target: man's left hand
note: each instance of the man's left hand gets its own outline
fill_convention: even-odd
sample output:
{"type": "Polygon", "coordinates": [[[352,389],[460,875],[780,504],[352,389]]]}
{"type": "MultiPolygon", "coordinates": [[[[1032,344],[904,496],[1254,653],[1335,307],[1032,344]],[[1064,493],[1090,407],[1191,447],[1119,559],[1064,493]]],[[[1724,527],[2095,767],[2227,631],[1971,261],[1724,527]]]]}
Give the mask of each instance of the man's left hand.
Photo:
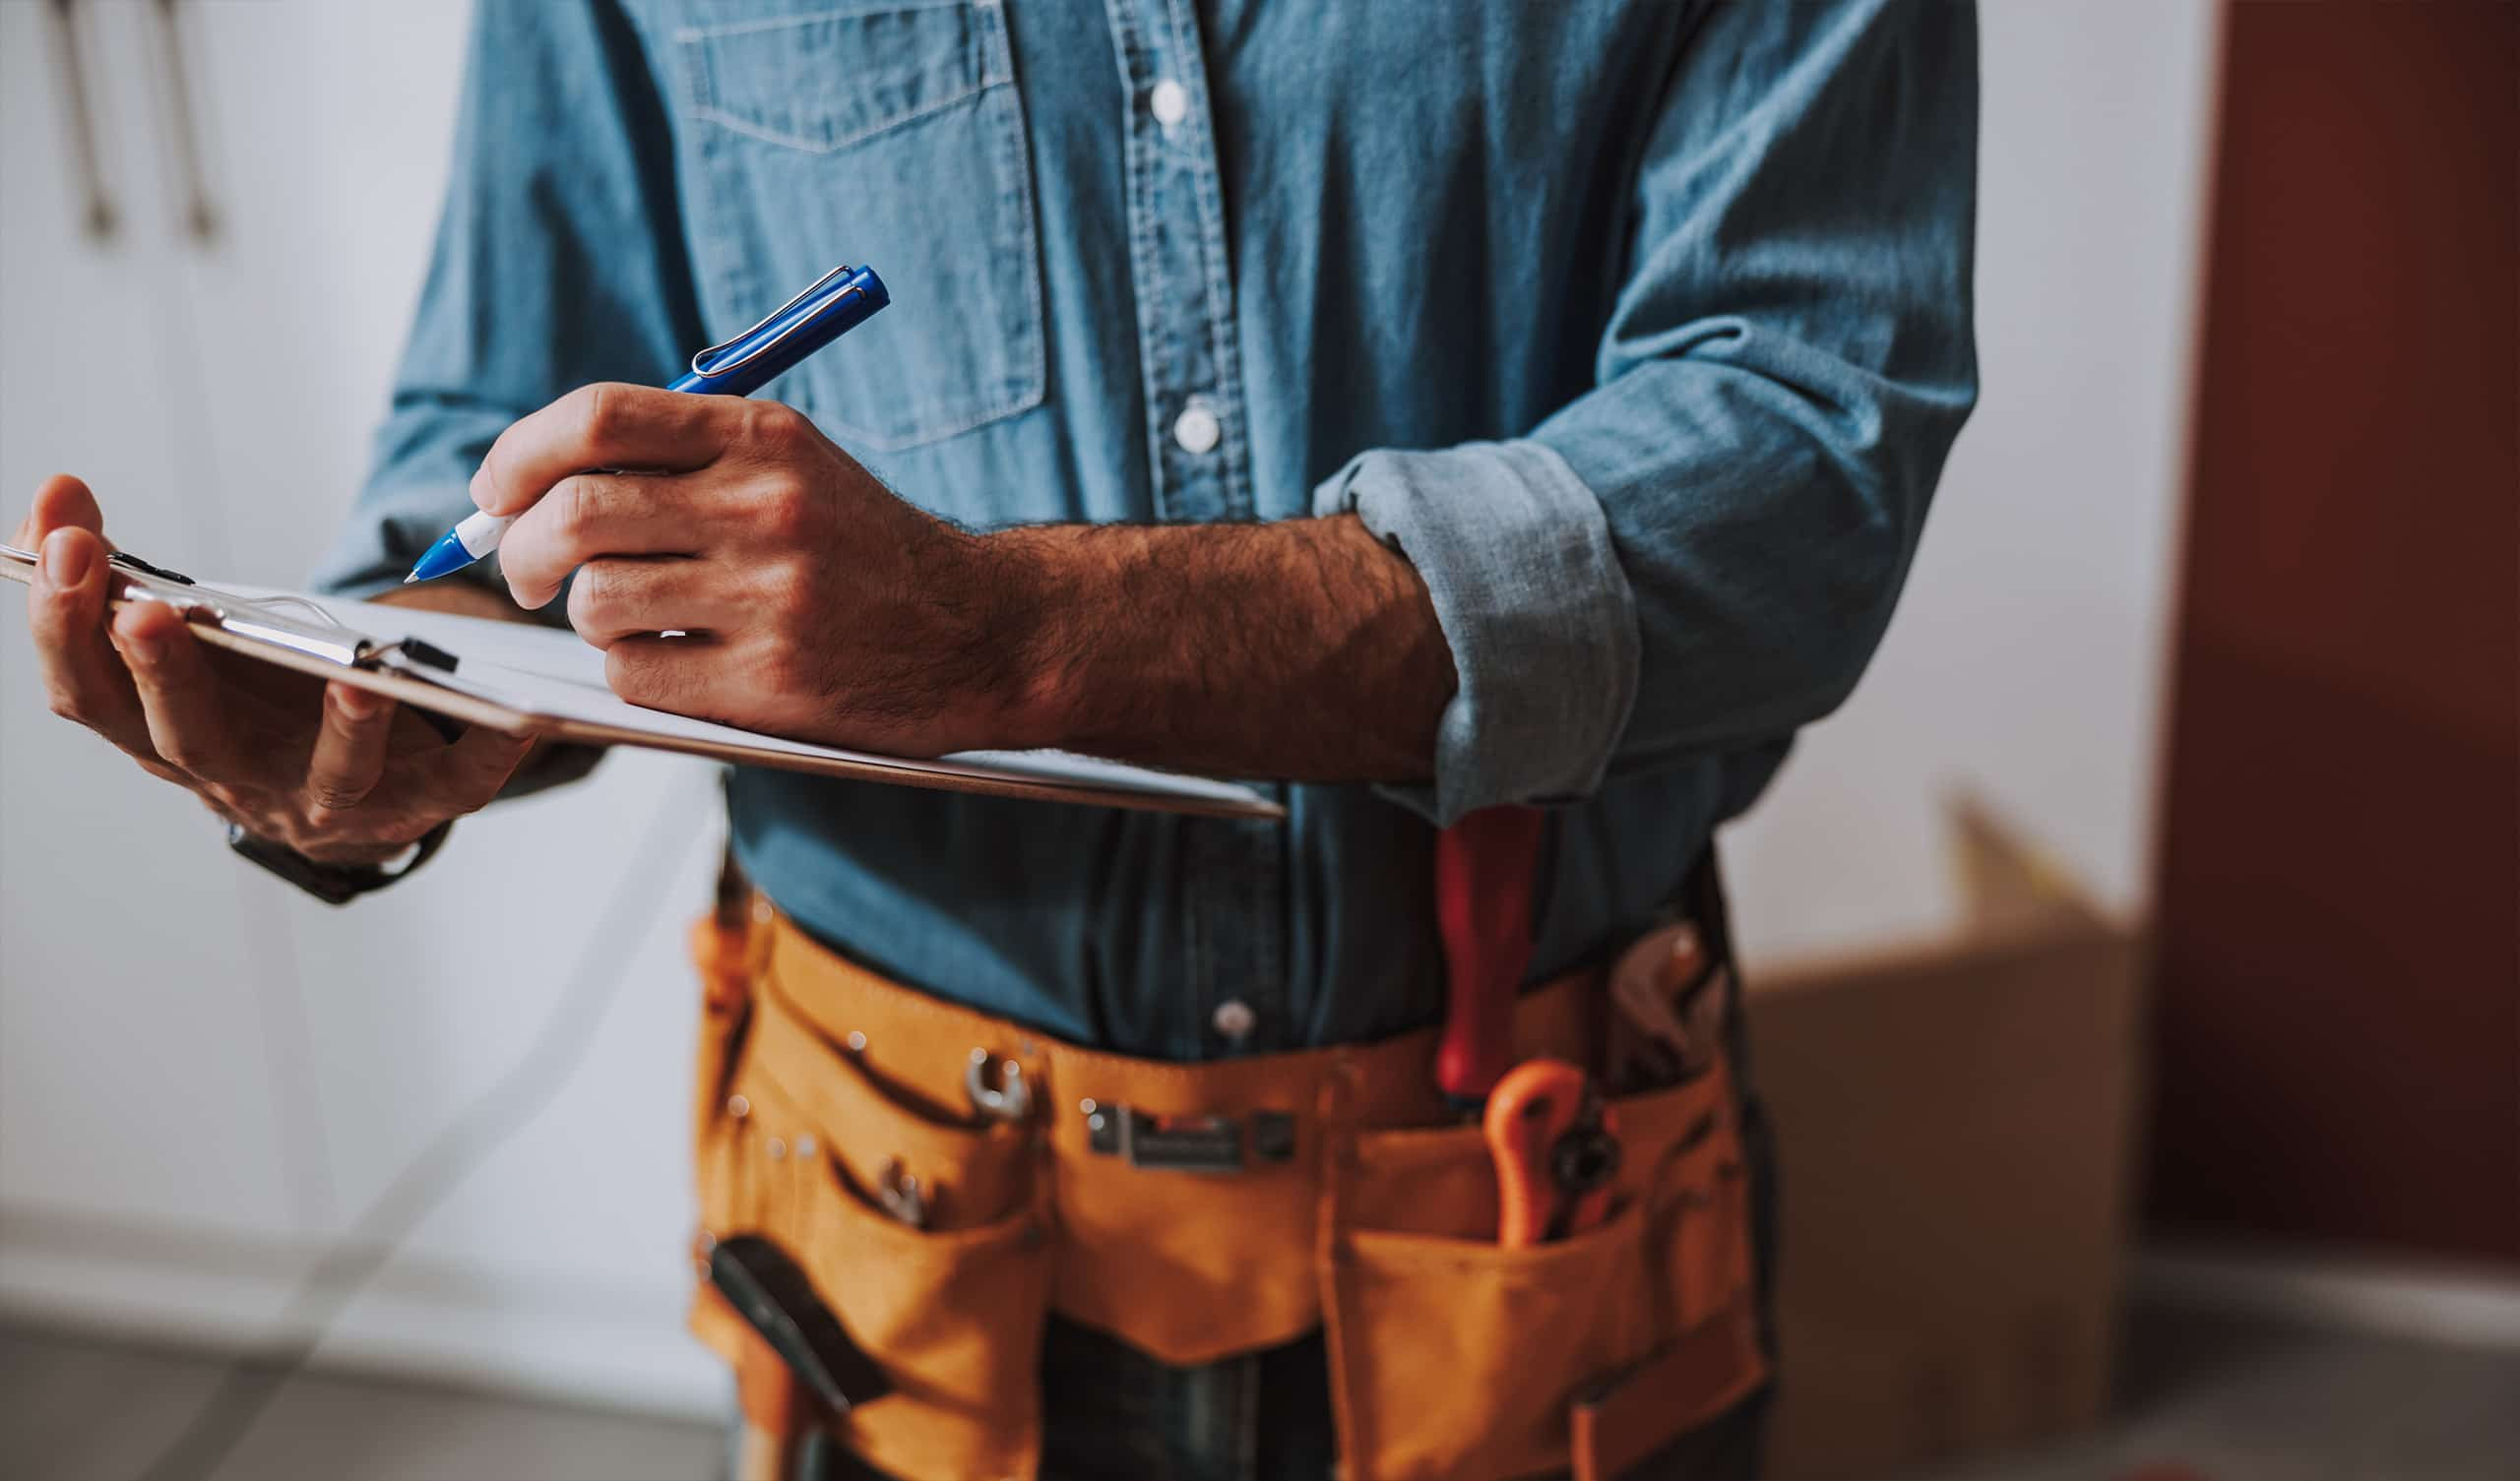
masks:
{"type": "Polygon", "coordinates": [[[1021,629],[1022,582],[1002,551],[903,502],[796,410],[778,403],[602,383],[578,390],[512,425],[492,446],[471,487],[479,508],[516,517],[498,555],[514,600],[530,610],[548,604],[574,571],[566,611],[577,633],[606,652],[610,686],[631,703],[788,736],[910,755],[1024,743],[1019,660],[1001,635],[1021,629]]]}

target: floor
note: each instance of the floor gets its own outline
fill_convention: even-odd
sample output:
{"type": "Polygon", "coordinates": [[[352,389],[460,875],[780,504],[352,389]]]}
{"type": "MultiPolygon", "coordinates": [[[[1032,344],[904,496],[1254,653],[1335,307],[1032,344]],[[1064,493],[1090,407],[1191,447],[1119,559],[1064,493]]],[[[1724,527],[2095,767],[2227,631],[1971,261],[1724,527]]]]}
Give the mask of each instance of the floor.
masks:
{"type": "Polygon", "coordinates": [[[2031,1454],[1996,1456],[1903,1481],[2520,1481],[2520,1350],[2443,1346],[2175,1311],[2138,1309],[2129,1316],[2118,1418],[2099,1434],[2031,1454]]]}
{"type": "MultiPolygon", "coordinates": [[[[721,1433],[709,1427],[507,1398],[477,1392],[316,1372],[288,1382],[219,1471],[183,1481],[717,1481],[725,1453],[721,1433]]],[[[222,1370],[215,1355],[146,1348],[55,1330],[0,1327],[0,1477],[8,1481],[138,1481],[198,1412],[222,1370]]]]}
{"type": "MultiPolygon", "coordinates": [[[[2520,1473],[2520,1353],[2440,1347],[2142,1310],[2130,1322],[2124,1415],[2106,1432],[2062,1447],[1932,1471],[1904,1481],[2507,1481],[2520,1473]]],[[[187,1481],[713,1481],[723,1464],[722,1435],[708,1427],[319,1372],[290,1382],[215,1476],[187,1481]]],[[[197,1411],[220,1371],[216,1358],[55,1330],[0,1327],[0,1475],[15,1481],[135,1481],[197,1411]]]]}

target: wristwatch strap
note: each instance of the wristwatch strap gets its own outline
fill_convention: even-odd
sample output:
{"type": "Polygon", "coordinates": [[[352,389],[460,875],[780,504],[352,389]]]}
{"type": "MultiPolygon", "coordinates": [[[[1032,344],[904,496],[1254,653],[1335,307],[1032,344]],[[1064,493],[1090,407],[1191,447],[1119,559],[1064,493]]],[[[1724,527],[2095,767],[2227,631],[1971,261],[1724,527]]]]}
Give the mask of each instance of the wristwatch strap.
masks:
{"type": "Polygon", "coordinates": [[[328,903],[339,905],[408,878],[437,852],[451,832],[453,821],[448,819],[421,835],[410,857],[392,870],[377,864],[343,865],[320,862],[232,823],[227,826],[227,843],[234,852],[328,903]]]}

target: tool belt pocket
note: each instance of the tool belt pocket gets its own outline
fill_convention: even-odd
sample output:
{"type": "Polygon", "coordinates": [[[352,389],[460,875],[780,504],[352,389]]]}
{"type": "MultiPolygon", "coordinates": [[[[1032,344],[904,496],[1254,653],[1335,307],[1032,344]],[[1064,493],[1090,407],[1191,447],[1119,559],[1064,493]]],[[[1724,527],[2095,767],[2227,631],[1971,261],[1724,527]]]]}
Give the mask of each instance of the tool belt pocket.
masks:
{"type": "Polygon", "coordinates": [[[1040,1145],[1021,1125],[959,1122],[866,1068],[847,1045],[831,1043],[783,1002],[774,978],[759,982],[744,1032],[726,1037],[725,1095],[703,1133],[699,1166],[703,1212],[711,1234],[766,1234],[795,1261],[851,1340],[877,1358],[894,1390],[838,1418],[834,1431],[848,1449],[882,1470],[924,1477],[997,1478],[1031,1473],[1040,1440],[1036,1370],[1048,1302],[1050,1264],[1048,1180],[1039,1174],[1040,1145]]]}
{"type": "Polygon", "coordinates": [[[1613,1101],[1623,1151],[1613,1210],[1603,1224],[1563,1239],[1513,1250],[1496,1244],[1498,1184],[1484,1138],[1477,1127],[1352,1133],[1335,1154],[1321,1252],[1333,1380],[1348,1474],[1357,1481],[1488,1481],[1572,1470],[1587,1481],[1607,1479],[1749,1392],[1765,1378],[1752,1327],[1746,1347],[1726,1346],[1719,1361],[1671,1362],[1720,1314],[1750,1313],[1748,1212],[1731,1089],[1721,1065],[1689,1083],[1613,1101]]]}

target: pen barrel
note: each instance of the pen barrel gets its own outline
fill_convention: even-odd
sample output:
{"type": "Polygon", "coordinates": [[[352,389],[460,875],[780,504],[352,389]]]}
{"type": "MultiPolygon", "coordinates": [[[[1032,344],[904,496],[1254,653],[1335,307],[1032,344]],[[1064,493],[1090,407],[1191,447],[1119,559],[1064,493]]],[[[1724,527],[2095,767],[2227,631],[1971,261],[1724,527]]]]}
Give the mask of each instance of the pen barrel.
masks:
{"type": "Polygon", "coordinates": [[[735,339],[696,355],[690,371],[667,386],[672,391],[699,394],[748,396],[888,305],[889,293],[871,267],[843,270],[820,291],[804,295],[735,339]]]}

